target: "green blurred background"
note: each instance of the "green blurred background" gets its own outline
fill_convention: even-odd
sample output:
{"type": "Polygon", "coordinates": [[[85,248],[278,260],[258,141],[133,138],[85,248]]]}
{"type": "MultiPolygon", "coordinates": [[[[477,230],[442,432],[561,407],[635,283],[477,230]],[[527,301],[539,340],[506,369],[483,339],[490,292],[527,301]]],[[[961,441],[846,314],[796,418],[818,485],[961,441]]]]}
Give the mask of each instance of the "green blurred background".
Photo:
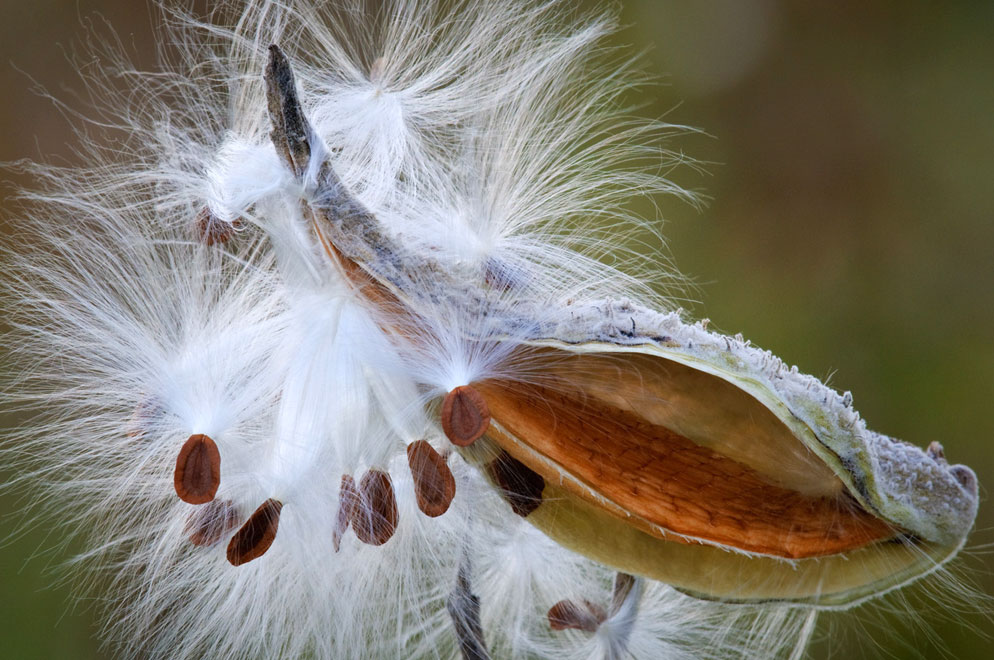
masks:
{"type": "MultiPolygon", "coordinates": [[[[692,315],[711,317],[718,330],[740,333],[804,370],[854,393],[856,406],[874,429],[922,445],[941,440],[951,461],[970,464],[980,476],[983,501],[976,530],[961,567],[984,592],[994,595],[994,516],[984,487],[994,482],[994,187],[994,1],[963,2],[712,0],[697,2],[626,0],[620,5],[626,29],[615,40],[647,51],[645,66],[664,83],[650,90],[643,113],[700,128],[710,135],[687,136],[672,145],[707,164],[704,175],[689,169],[672,174],[679,183],[704,193],[711,201],[703,213],[671,200],[661,200],[670,250],[681,270],[697,283],[692,315]]],[[[51,103],[31,93],[29,75],[65,101],[79,87],[63,51],[81,35],[80,20],[100,11],[142,65],[152,66],[154,10],[135,0],[37,0],[32,3],[0,1],[0,161],[42,156],[72,159],[69,128],[51,103]]],[[[0,500],[0,656],[4,658],[100,658],[93,607],[71,602],[69,586],[51,586],[66,574],[55,569],[73,549],[51,550],[61,541],[58,530],[42,528],[19,534],[18,498],[5,492],[0,500]]],[[[988,619],[939,605],[927,598],[908,601],[920,618],[911,623],[879,606],[824,619],[809,657],[994,658],[988,619]]],[[[11,228],[5,211],[3,232],[11,228]]]]}

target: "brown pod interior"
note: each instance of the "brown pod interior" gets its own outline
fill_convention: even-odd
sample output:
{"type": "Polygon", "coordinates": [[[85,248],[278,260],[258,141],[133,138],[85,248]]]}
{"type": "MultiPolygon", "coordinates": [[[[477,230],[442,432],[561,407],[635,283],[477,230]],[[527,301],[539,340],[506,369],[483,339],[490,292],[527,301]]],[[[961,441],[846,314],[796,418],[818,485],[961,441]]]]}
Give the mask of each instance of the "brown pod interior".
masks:
{"type": "Polygon", "coordinates": [[[641,354],[564,354],[550,349],[537,352],[534,359],[547,361],[545,383],[485,382],[476,386],[488,403],[497,427],[489,435],[534,471],[657,536],[685,542],[699,540],[755,553],[788,558],[805,558],[839,553],[896,535],[892,527],[859,506],[835,474],[796,438],[778,418],[751,396],[722,379],[667,360],[641,354]],[[535,452],[514,451],[519,441],[535,452]]]}

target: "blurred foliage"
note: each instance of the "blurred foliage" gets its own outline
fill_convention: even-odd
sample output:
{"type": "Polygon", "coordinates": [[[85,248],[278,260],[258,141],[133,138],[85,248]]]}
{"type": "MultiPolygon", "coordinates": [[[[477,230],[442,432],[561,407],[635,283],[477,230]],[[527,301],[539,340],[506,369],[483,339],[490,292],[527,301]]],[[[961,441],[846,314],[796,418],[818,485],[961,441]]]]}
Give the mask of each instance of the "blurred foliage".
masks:
{"type": "MultiPolygon", "coordinates": [[[[951,461],[973,466],[983,487],[994,480],[994,417],[984,417],[994,395],[994,202],[989,176],[994,172],[994,2],[966,2],[711,0],[623,0],[620,42],[646,50],[645,66],[665,84],[640,92],[643,113],[706,130],[671,145],[704,162],[705,176],[689,168],[672,174],[680,184],[703,192],[711,202],[703,214],[671,200],[659,200],[667,225],[668,248],[683,272],[697,283],[691,314],[713,317],[713,327],[744,336],[853,395],[870,427],[923,446],[941,440],[951,461]]],[[[55,105],[30,92],[29,75],[62,99],[79,87],[63,49],[81,35],[80,20],[100,10],[141,65],[152,65],[151,29],[156,11],[128,0],[37,0],[31,4],[0,0],[0,84],[5,92],[0,111],[0,161],[42,155],[70,159],[72,138],[55,105]]],[[[5,658],[99,658],[93,607],[71,605],[70,590],[51,569],[72,554],[55,528],[22,528],[17,496],[4,492],[0,551],[0,634],[5,658]]],[[[994,658],[984,631],[992,624],[978,615],[949,610],[920,589],[895,611],[911,605],[919,619],[910,623],[879,605],[824,618],[811,657],[994,658]]],[[[993,508],[983,501],[978,527],[962,565],[987,594],[994,594],[993,508]]]]}

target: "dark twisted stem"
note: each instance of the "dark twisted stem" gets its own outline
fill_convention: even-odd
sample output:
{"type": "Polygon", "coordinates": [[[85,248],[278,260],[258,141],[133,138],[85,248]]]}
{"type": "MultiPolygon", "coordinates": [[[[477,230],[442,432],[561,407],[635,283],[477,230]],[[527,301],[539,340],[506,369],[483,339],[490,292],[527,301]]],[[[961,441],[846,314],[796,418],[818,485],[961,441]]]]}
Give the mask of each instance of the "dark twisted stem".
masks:
{"type": "MultiPolygon", "coordinates": [[[[264,76],[268,110],[272,126],[270,137],[281,160],[305,188],[305,211],[314,222],[319,232],[334,248],[336,255],[367,274],[407,304],[426,305],[435,310],[439,303],[451,303],[451,309],[477,310],[482,306],[489,308],[492,315],[505,320],[516,329],[534,326],[534,312],[525,309],[525,301],[517,300],[512,306],[498,296],[493,300],[485,300],[486,291],[476,280],[479,274],[473,271],[453,272],[430,255],[411,250],[387,231],[374,215],[345,185],[334,170],[327,149],[305,116],[297,91],[295,79],[289,59],[279,46],[271,44],[264,76]]],[[[469,318],[466,327],[475,327],[477,319],[469,318]]]]}
{"type": "Polygon", "coordinates": [[[306,172],[311,155],[310,136],[312,132],[304,115],[298,97],[293,73],[288,59],[278,45],[270,45],[269,50],[269,60],[265,73],[268,109],[272,125],[271,139],[278,152],[288,167],[299,178],[306,172]]]}
{"type": "Polygon", "coordinates": [[[468,557],[464,557],[460,564],[456,584],[447,601],[446,606],[448,612],[453,621],[462,654],[464,660],[491,660],[486,647],[480,617],[480,602],[478,597],[472,593],[469,578],[470,565],[468,557]]]}

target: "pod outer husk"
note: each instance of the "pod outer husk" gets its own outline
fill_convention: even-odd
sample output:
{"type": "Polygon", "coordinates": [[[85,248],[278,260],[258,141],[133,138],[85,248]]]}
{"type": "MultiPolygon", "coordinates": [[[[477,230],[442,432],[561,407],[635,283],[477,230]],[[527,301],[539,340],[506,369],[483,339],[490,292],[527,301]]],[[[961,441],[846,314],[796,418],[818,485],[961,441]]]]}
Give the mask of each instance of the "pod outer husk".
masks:
{"type": "Polygon", "coordinates": [[[731,337],[707,331],[705,322],[685,324],[677,313],[657,313],[633,304],[606,301],[599,304],[571,307],[559,323],[546,323],[527,343],[578,353],[644,352],[720,377],[749,394],[778,417],[792,431],[796,438],[825,462],[864,508],[899,528],[933,543],[958,546],[973,526],[978,504],[977,478],[968,467],[934,459],[920,448],[869,430],[851,404],[851,395],[836,392],[813,377],[800,373],[769,352],[758,349],[739,336],[731,337]]]}
{"type": "Polygon", "coordinates": [[[977,508],[977,482],[973,472],[906,443],[868,430],[852,407],[850,394],[842,395],[740,338],[708,332],[705,323],[685,324],[677,313],[659,314],[632,304],[605,302],[587,306],[571,306],[560,322],[544,323],[525,344],[575,354],[641,354],[659,357],[661,369],[669,361],[718,377],[746,393],[770,411],[841,481],[847,491],[864,509],[895,528],[895,537],[842,553],[793,561],[743,551],[733,545],[723,545],[667,533],[666,529],[642,530],[623,509],[596,492],[576,496],[587,485],[567,483],[572,479],[526,441],[507,433],[498,419],[483,443],[462,453],[481,467],[497,452],[504,450],[547,478],[540,505],[526,518],[562,545],[619,570],[663,581],[697,597],[738,602],[786,601],[828,608],[847,607],[926,575],[957,554],[972,527],[977,508]]]}

